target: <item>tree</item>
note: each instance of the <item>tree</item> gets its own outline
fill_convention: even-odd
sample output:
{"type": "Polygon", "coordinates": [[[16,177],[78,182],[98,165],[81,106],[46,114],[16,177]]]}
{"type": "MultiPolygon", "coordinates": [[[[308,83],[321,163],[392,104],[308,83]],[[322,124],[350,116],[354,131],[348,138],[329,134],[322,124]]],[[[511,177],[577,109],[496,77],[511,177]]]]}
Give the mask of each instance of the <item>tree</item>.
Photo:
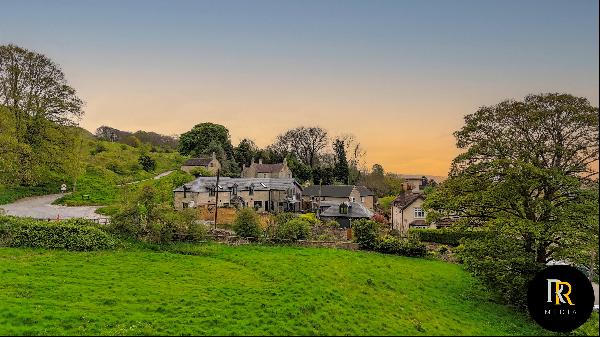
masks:
{"type": "Polygon", "coordinates": [[[42,118],[63,125],[73,125],[83,114],[82,108],[83,104],[82,100],[78,98],[74,89],[67,84],[64,74],[58,65],[44,55],[30,51],[15,45],[10,44],[0,46],[0,102],[14,114],[16,126],[19,131],[19,140],[26,134],[25,124],[29,118],[42,118]]]}
{"type": "Polygon", "coordinates": [[[590,254],[584,251],[593,245],[597,256],[598,226],[598,193],[589,193],[597,184],[598,171],[593,165],[598,159],[598,108],[591,106],[587,99],[565,94],[528,95],[523,101],[504,101],[494,106],[482,107],[476,112],[465,117],[465,124],[462,129],[454,133],[458,147],[465,151],[454,159],[448,179],[437,187],[427,198],[425,206],[435,212],[444,214],[453,213],[462,217],[464,222],[518,239],[523,251],[535,257],[535,262],[542,264],[556,258],[578,259],[575,252],[590,254]],[[571,255],[564,255],[568,251],[571,255]]]}
{"type": "Polygon", "coordinates": [[[333,168],[329,167],[317,167],[312,170],[312,179],[314,184],[329,185],[333,184],[334,182],[334,173],[333,168]]]}
{"type": "Polygon", "coordinates": [[[234,157],[237,163],[242,164],[248,166],[251,164],[252,160],[256,155],[258,151],[258,148],[254,142],[249,139],[245,138],[240,141],[237,147],[234,148],[234,157]]]}
{"type": "Polygon", "coordinates": [[[311,179],[312,175],[312,171],[310,167],[300,161],[291,153],[287,158],[288,166],[292,172],[293,177],[300,183],[302,184],[307,181],[311,179]]]}
{"type": "Polygon", "coordinates": [[[348,184],[349,180],[349,171],[348,162],[346,158],[346,150],[344,144],[344,140],[336,139],[333,146],[335,155],[335,159],[334,174],[336,180],[344,184],[348,184]]]}
{"type": "Polygon", "coordinates": [[[220,146],[223,150],[227,159],[233,159],[233,150],[228,129],[221,125],[210,123],[202,123],[196,125],[189,131],[182,134],[179,141],[179,150],[182,155],[190,155],[195,156],[210,155],[214,149],[216,145],[220,146]]]}
{"type": "Polygon", "coordinates": [[[290,153],[292,153],[305,164],[310,166],[312,169],[316,167],[322,150],[327,146],[329,140],[327,131],[319,127],[297,127],[297,128],[289,130],[284,133],[279,135],[274,143],[269,147],[273,152],[284,156],[290,153]]]}
{"type": "Polygon", "coordinates": [[[4,112],[7,118],[6,148],[12,148],[10,180],[12,184],[27,185],[34,185],[44,181],[67,178],[79,170],[73,167],[73,163],[77,163],[78,150],[76,138],[82,136],[74,126],[83,114],[82,110],[83,102],[77,97],[74,89],[67,84],[65,77],[59,66],[45,56],[14,45],[1,45],[0,50],[0,105],[4,106],[4,112]]]}

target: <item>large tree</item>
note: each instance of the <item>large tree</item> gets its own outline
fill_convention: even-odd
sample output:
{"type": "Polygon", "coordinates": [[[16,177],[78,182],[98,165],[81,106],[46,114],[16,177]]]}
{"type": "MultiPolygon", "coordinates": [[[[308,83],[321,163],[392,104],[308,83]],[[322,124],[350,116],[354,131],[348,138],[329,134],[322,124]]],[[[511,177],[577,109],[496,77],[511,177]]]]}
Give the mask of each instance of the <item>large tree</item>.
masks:
{"type": "Polygon", "coordinates": [[[462,221],[471,225],[481,226],[495,232],[513,237],[521,243],[525,253],[531,253],[537,263],[543,264],[554,258],[576,259],[574,252],[589,254],[585,247],[597,246],[598,234],[598,193],[589,193],[597,188],[598,140],[598,108],[591,106],[587,99],[565,94],[552,94],[529,95],[522,101],[507,100],[493,106],[482,107],[476,112],[465,117],[465,124],[462,129],[454,133],[458,147],[464,151],[453,160],[448,179],[435,190],[426,200],[426,207],[431,208],[435,216],[453,213],[462,217],[462,221]]]}
{"type": "Polygon", "coordinates": [[[25,125],[28,118],[38,119],[42,118],[63,125],[73,125],[83,114],[82,107],[83,103],[81,99],[77,97],[75,90],[67,84],[64,74],[58,65],[44,55],[10,44],[0,46],[0,102],[14,113],[17,130],[21,130],[25,125]]]}
{"type": "Polygon", "coordinates": [[[319,127],[306,127],[302,126],[289,130],[278,136],[274,144],[269,147],[274,153],[283,154],[281,155],[293,154],[305,164],[310,166],[311,168],[315,168],[319,161],[319,157],[327,146],[329,140],[327,131],[319,127]]]}
{"type": "Polygon", "coordinates": [[[349,169],[348,162],[346,156],[346,149],[344,143],[344,141],[340,139],[336,139],[333,144],[333,148],[335,155],[334,174],[337,181],[343,184],[349,184],[349,169]]]}
{"type": "Polygon", "coordinates": [[[189,131],[181,134],[179,141],[179,150],[181,154],[186,155],[200,156],[201,155],[210,155],[212,151],[214,151],[216,146],[220,146],[224,152],[227,159],[233,159],[233,148],[230,139],[230,135],[228,129],[222,125],[211,123],[202,123],[196,125],[189,131]]]}
{"type": "Polygon", "coordinates": [[[11,44],[0,46],[0,105],[4,106],[10,116],[10,128],[5,129],[7,133],[3,136],[13,138],[15,152],[12,165],[16,171],[12,172],[12,183],[25,185],[36,184],[45,179],[54,179],[69,172],[78,172],[70,165],[75,162],[72,157],[77,150],[76,139],[79,135],[76,129],[72,128],[79,120],[83,113],[82,109],[83,103],[77,96],[75,90],[67,84],[64,74],[58,65],[44,55],[11,44]]]}

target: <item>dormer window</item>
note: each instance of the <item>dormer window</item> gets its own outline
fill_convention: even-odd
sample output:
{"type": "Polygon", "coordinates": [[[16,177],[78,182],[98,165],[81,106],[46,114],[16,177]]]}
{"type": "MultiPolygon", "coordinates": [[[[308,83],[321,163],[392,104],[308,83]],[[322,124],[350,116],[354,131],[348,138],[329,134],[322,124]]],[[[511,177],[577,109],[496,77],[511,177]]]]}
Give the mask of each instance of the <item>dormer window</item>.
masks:
{"type": "Polygon", "coordinates": [[[252,183],[249,187],[249,195],[254,195],[254,186],[252,183]]]}
{"type": "Polygon", "coordinates": [[[341,203],[339,207],[339,213],[342,214],[348,214],[348,205],[345,203],[341,203]]]}
{"type": "Polygon", "coordinates": [[[209,187],[209,196],[215,196],[215,188],[213,187],[209,187]]]}

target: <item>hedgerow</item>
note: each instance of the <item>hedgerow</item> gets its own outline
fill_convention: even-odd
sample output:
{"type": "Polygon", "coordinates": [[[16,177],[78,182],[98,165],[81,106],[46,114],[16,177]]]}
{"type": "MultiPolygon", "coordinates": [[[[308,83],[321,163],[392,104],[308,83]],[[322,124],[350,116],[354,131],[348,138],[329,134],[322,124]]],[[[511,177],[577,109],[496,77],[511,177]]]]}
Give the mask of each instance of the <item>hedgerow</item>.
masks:
{"type": "Polygon", "coordinates": [[[19,247],[34,247],[56,249],[63,249],[75,251],[85,251],[107,249],[115,247],[115,240],[108,234],[96,226],[91,225],[89,221],[78,219],[55,222],[50,222],[26,218],[18,218],[6,216],[0,217],[0,246],[19,247]]]}

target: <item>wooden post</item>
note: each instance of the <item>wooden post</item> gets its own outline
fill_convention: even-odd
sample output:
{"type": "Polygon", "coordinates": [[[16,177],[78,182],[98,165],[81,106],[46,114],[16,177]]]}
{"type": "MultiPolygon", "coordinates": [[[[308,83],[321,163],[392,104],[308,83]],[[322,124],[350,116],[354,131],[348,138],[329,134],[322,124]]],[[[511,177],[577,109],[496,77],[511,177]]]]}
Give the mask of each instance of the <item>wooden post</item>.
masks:
{"type": "Polygon", "coordinates": [[[217,172],[216,187],[215,202],[215,206],[214,225],[215,230],[217,227],[218,206],[219,196],[219,185],[220,169],[218,169],[217,172]]]}

